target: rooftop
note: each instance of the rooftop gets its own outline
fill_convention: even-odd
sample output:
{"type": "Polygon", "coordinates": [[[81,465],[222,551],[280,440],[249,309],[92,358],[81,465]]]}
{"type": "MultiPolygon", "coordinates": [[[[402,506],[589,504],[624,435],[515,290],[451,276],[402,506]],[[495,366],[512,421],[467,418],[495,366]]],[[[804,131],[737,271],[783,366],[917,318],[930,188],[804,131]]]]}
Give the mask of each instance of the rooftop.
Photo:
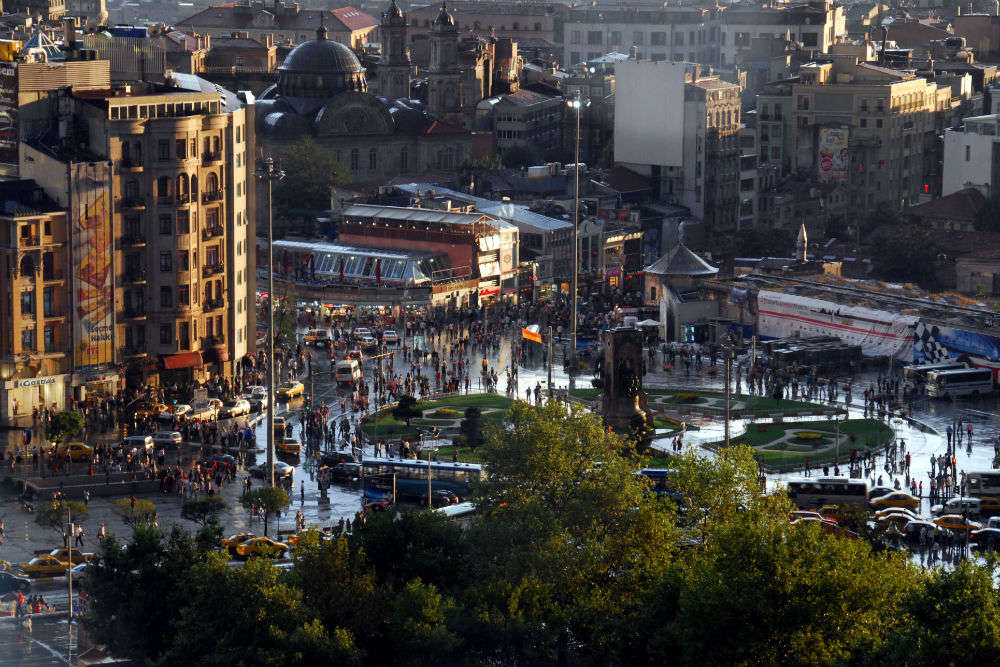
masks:
{"type": "MultiPolygon", "coordinates": [[[[322,24],[334,32],[349,32],[376,27],[379,23],[373,16],[355,8],[348,6],[336,10],[302,9],[294,12],[272,14],[272,26],[277,29],[314,30],[322,24]]],[[[260,15],[248,10],[247,5],[230,2],[213,6],[177,22],[180,26],[196,26],[200,28],[219,28],[228,30],[257,29],[265,28],[256,19],[260,15]]]]}
{"type": "Polygon", "coordinates": [[[909,214],[918,217],[947,218],[953,220],[974,220],[978,213],[987,200],[980,191],[974,188],[966,188],[941,198],[932,200],[912,207],[907,210],[909,214]]]}
{"type": "Polygon", "coordinates": [[[666,276],[711,276],[718,273],[718,268],[714,267],[684,245],[680,243],[651,265],[644,269],[645,273],[666,276]]]}
{"type": "Polygon", "coordinates": [[[478,223],[494,224],[498,222],[489,216],[479,213],[459,213],[423,208],[362,204],[350,204],[343,209],[344,217],[367,218],[398,221],[403,220],[416,222],[433,223],[452,225],[470,225],[478,223]]]}

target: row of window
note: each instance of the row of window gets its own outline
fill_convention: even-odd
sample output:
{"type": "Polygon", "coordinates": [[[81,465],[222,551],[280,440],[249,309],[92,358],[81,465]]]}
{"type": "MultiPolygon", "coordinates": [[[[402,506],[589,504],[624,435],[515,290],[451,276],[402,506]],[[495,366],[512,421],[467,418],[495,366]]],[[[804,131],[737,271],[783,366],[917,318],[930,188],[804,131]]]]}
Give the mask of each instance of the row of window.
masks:
{"type": "MultiPolygon", "coordinates": [[[[511,30],[516,31],[524,30],[527,31],[531,29],[536,32],[540,32],[543,28],[542,23],[538,22],[534,23],[532,29],[526,25],[522,25],[516,21],[511,24],[511,30]]],[[[473,30],[478,31],[483,29],[480,21],[474,21],[472,25],[473,30]]],[[[411,26],[416,27],[420,27],[422,21],[418,18],[411,19],[411,26]]],[[[422,23],[424,28],[429,28],[431,24],[431,19],[425,18],[422,23]]],[[[501,25],[498,29],[501,33],[507,30],[507,25],[501,25]]],[[[491,31],[494,29],[494,25],[488,24],[484,30],[491,31]]],[[[457,30],[461,31],[461,24],[456,21],[455,25],[457,30]]]]}
{"type": "MultiPolygon", "coordinates": [[[[125,328],[125,347],[142,351],[146,344],[146,329],[144,325],[125,328]]],[[[179,348],[184,349],[191,347],[191,341],[198,339],[198,320],[193,321],[193,338],[189,336],[192,330],[192,326],[187,322],[181,322],[177,324],[177,339],[179,348]]],[[[211,344],[218,345],[224,343],[224,336],[225,332],[221,320],[221,315],[214,318],[209,317],[205,319],[206,337],[212,339],[211,344]]],[[[171,345],[174,341],[174,325],[168,324],[162,324],[159,328],[159,340],[162,345],[171,345]]],[[[241,327],[236,330],[236,343],[242,343],[246,338],[246,327],[241,327]]]]}
{"type": "Polygon", "coordinates": [[[36,329],[33,327],[23,329],[21,333],[21,348],[23,352],[51,352],[57,350],[57,341],[56,330],[54,326],[45,326],[43,329],[43,346],[40,350],[36,348],[36,329]]]}
{"type": "MultiPolygon", "coordinates": [[[[35,292],[32,288],[21,292],[20,301],[20,316],[23,318],[27,317],[34,319],[36,312],[36,305],[35,292]]],[[[57,301],[55,287],[47,287],[43,289],[43,317],[48,318],[60,316],[57,312],[57,301]]]]}
{"type": "Polygon", "coordinates": [[[221,107],[221,103],[216,101],[196,101],[159,104],[132,105],[114,105],[109,107],[109,117],[113,120],[121,120],[188,116],[198,114],[219,114],[221,107]]]}

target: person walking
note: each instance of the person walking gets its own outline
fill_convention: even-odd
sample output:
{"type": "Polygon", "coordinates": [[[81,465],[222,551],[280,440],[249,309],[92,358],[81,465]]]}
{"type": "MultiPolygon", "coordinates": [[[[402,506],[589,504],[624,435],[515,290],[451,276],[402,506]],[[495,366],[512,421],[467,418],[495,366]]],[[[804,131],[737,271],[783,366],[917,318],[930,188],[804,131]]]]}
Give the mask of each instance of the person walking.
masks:
{"type": "Polygon", "coordinates": [[[85,533],[82,525],[78,525],[76,529],[75,542],[74,546],[83,546],[83,541],[85,533]]]}

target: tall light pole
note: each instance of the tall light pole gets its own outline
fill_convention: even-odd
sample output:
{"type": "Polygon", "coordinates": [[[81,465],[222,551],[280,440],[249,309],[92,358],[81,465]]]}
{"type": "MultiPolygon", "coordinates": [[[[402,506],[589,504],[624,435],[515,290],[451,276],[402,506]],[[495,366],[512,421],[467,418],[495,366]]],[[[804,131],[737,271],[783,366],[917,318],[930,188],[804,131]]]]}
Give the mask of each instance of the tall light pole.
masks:
{"type": "Polygon", "coordinates": [[[274,329],[274,315],[275,301],[273,259],[273,243],[274,239],[273,224],[272,184],[284,178],[284,173],[271,157],[258,161],[255,175],[266,183],[267,202],[268,254],[268,376],[267,394],[268,406],[266,425],[267,431],[267,464],[269,485],[273,487],[275,483],[274,466],[274,420],[275,386],[274,329]]]}
{"type": "Polygon", "coordinates": [[[581,112],[584,107],[589,106],[590,101],[581,97],[578,90],[571,99],[567,100],[567,105],[576,111],[575,163],[574,174],[574,213],[572,234],[573,256],[571,290],[571,316],[570,320],[571,332],[570,340],[571,346],[571,376],[575,373],[578,325],[578,283],[579,261],[579,211],[580,145],[581,112]]]}

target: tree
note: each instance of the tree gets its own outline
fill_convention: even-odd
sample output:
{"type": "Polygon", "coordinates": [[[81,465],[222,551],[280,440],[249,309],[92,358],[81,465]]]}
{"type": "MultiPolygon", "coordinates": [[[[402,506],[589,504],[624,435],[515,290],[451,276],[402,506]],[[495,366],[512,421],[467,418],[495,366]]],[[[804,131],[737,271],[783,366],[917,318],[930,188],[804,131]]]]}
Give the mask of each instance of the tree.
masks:
{"type": "Polygon", "coordinates": [[[455,616],[457,608],[454,600],[441,594],[433,584],[425,584],[418,578],[408,583],[395,597],[389,622],[390,635],[395,645],[396,663],[402,665],[433,665],[448,664],[461,643],[460,637],[449,628],[449,621],[455,616]]]}
{"type": "Polygon", "coordinates": [[[264,536],[268,535],[269,518],[271,514],[279,513],[290,505],[290,500],[285,490],[278,487],[265,486],[252,489],[241,496],[240,501],[243,507],[249,510],[255,508],[264,513],[264,536]]]}
{"type": "Polygon", "coordinates": [[[934,288],[937,283],[935,269],[938,251],[936,241],[926,229],[912,225],[900,225],[893,227],[883,227],[873,234],[871,238],[873,251],[872,256],[873,270],[876,276],[884,280],[899,282],[912,282],[926,288],[934,288]]]}
{"type": "Polygon", "coordinates": [[[416,407],[417,401],[414,396],[408,394],[400,397],[398,401],[397,406],[393,408],[392,413],[395,418],[400,421],[404,421],[409,428],[411,419],[421,417],[424,412],[416,407]]]}
{"type": "Polygon", "coordinates": [[[460,424],[460,431],[464,436],[466,444],[470,447],[474,449],[484,442],[482,412],[480,408],[475,406],[470,406],[464,410],[464,418],[460,424]]]}
{"type": "Polygon", "coordinates": [[[111,509],[116,514],[120,516],[123,522],[134,530],[141,526],[147,525],[151,526],[156,520],[157,512],[155,503],[147,499],[120,498],[114,502],[111,509]]]}
{"type": "Polygon", "coordinates": [[[1000,231],[1000,195],[994,195],[985,202],[983,207],[978,211],[974,222],[974,226],[977,231],[985,231],[996,232],[1000,231]]]}
{"type": "Polygon", "coordinates": [[[538,409],[519,401],[512,406],[503,430],[489,433],[481,455],[490,472],[475,493],[483,518],[469,530],[477,576],[468,588],[466,604],[475,620],[462,634],[483,661],[568,662],[570,652],[582,653],[594,663],[606,663],[619,638],[643,611],[639,606],[640,594],[671,562],[677,539],[673,526],[673,506],[659,501],[636,472],[633,446],[607,431],[598,417],[575,406],[567,408],[553,400],[538,409]]]}
{"type": "Polygon", "coordinates": [[[213,519],[217,519],[219,513],[226,509],[227,506],[225,500],[220,495],[212,495],[203,497],[190,499],[184,502],[181,508],[181,516],[185,519],[197,523],[202,526],[209,524],[213,519]]]}
{"type": "Polygon", "coordinates": [[[334,187],[347,181],[346,173],[331,151],[321,147],[312,137],[306,137],[296,142],[289,150],[287,159],[281,160],[281,167],[285,173],[285,178],[273,186],[273,203],[276,211],[309,210],[329,210],[331,191],[334,187]]]}
{"type": "Polygon", "coordinates": [[[49,528],[55,531],[61,536],[65,535],[65,531],[69,522],[79,523],[88,520],[88,508],[83,502],[64,500],[44,502],[41,506],[35,508],[35,521],[38,525],[49,528]]]}
{"type": "Polygon", "coordinates": [[[297,321],[296,314],[290,309],[280,306],[275,310],[274,325],[275,325],[274,342],[276,348],[289,350],[294,350],[297,343],[297,339],[295,329],[297,321]]]}
{"type": "Polygon", "coordinates": [[[61,411],[53,416],[47,430],[47,438],[55,442],[66,442],[71,438],[76,437],[82,434],[84,430],[84,420],[81,413],[74,411],[61,411]]]}

